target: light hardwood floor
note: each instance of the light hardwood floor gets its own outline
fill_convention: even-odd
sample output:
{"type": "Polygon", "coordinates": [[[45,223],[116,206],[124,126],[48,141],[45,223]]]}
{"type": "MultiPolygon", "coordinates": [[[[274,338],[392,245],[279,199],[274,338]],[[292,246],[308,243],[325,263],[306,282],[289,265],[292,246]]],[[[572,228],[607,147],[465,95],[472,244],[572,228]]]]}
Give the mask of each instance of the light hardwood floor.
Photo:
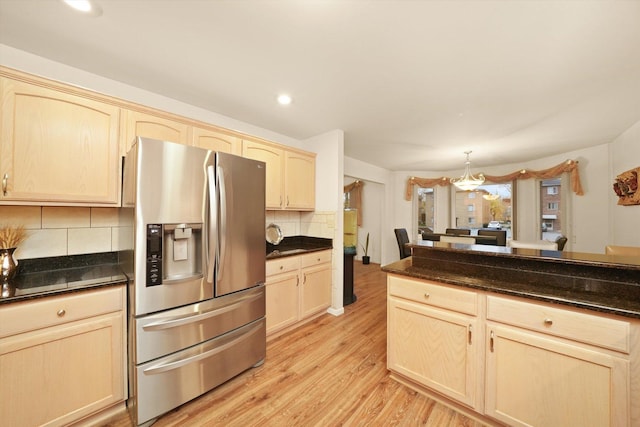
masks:
{"type": "MultiPolygon", "coordinates": [[[[217,388],[161,417],[153,426],[243,426],[395,426],[480,427],[480,424],[390,379],[386,366],[386,276],[376,264],[364,265],[356,261],[355,272],[355,291],[358,301],[345,307],[345,314],[337,317],[326,314],[307,324],[268,342],[266,362],[260,367],[251,369],[217,388]]],[[[132,424],[124,414],[107,425],[113,427],[128,427],[132,424]]]]}

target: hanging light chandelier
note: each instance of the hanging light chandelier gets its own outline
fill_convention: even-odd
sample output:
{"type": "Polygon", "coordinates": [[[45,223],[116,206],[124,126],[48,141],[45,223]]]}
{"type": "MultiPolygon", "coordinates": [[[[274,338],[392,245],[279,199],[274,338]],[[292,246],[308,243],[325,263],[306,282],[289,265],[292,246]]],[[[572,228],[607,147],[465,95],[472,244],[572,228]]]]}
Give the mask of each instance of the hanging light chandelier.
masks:
{"type": "Polygon", "coordinates": [[[473,176],[470,171],[470,163],[469,154],[473,151],[465,151],[466,156],[465,169],[464,173],[461,177],[457,179],[451,178],[450,182],[458,188],[462,190],[467,191],[473,190],[485,182],[485,178],[483,174],[479,174],[478,177],[473,176]]]}

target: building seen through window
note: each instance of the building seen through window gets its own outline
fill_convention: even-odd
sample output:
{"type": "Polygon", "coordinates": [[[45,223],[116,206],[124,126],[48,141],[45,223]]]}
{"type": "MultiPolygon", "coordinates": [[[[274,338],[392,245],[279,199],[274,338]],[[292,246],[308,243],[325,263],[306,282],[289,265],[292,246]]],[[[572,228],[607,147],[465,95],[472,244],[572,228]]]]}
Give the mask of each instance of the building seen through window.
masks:
{"type": "Polygon", "coordinates": [[[501,229],[507,231],[507,238],[512,238],[512,216],[513,208],[512,183],[506,184],[485,184],[472,191],[462,191],[456,189],[454,206],[455,212],[455,222],[452,227],[459,228],[467,228],[471,230],[471,235],[477,235],[477,231],[484,228],[493,229],[501,229]]]}
{"type": "Polygon", "coordinates": [[[417,188],[417,200],[418,204],[417,208],[418,228],[419,232],[428,231],[434,231],[434,215],[435,209],[434,188],[417,188]]]}
{"type": "Polygon", "coordinates": [[[556,178],[540,181],[540,206],[541,220],[540,225],[541,235],[541,239],[553,241],[563,234],[562,229],[561,190],[561,178],[556,178]]]}

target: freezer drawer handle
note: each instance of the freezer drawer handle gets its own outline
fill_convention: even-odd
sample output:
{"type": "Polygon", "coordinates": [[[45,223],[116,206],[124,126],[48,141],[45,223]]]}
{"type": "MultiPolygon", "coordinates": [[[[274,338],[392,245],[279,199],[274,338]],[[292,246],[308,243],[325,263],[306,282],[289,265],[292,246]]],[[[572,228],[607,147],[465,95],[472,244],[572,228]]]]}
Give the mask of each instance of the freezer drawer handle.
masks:
{"type": "Polygon", "coordinates": [[[189,364],[211,357],[247,339],[261,329],[261,324],[256,324],[251,330],[232,340],[225,344],[200,354],[173,362],[152,366],[144,370],[143,373],[147,375],[151,375],[158,374],[176,369],[189,364]]]}
{"type": "Polygon", "coordinates": [[[173,328],[198,321],[200,321],[220,315],[234,310],[243,304],[261,297],[261,293],[253,296],[248,296],[232,304],[206,312],[194,315],[189,315],[178,318],[173,318],[169,320],[164,320],[147,324],[142,327],[143,330],[148,331],[155,331],[173,328]]]}

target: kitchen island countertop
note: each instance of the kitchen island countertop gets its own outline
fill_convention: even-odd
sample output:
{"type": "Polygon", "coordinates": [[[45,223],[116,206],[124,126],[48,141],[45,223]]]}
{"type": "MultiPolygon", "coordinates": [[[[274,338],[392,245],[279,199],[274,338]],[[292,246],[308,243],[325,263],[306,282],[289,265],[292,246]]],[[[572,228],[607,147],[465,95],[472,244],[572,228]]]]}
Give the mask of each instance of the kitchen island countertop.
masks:
{"type": "Polygon", "coordinates": [[[531,250],[513,250],[509,248],[430,242],[426,244],[411,245],[413,256],[382,267],[385,272],[476,289],[532,299],[640,319],[640,264],[632,260],[617,260],[604,255],[531,250]]]}

